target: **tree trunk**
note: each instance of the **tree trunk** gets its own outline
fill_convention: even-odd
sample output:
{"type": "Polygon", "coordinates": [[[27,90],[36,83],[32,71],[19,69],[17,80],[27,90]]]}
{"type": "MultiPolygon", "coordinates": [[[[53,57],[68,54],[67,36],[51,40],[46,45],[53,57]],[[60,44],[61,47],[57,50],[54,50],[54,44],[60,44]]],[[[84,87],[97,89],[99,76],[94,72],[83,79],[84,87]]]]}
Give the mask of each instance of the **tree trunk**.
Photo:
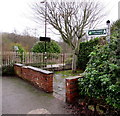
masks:
{"type": "Polygon", "coordinates": [[[72,69],[73,73],[76,72],[77,66],[77,60],[79,52],[80,43],[80,39],[79,38],[77,42],[76,40],[75,46],[75,50],[74,48],[73,53],[72,65],[72,69]]]}
{"type": "Polygon", "coordinates": [[[76,66],[77,60],[77,56],[74,52],[72,62],[72,69],[73,73],[76,72],[76,66]]]}

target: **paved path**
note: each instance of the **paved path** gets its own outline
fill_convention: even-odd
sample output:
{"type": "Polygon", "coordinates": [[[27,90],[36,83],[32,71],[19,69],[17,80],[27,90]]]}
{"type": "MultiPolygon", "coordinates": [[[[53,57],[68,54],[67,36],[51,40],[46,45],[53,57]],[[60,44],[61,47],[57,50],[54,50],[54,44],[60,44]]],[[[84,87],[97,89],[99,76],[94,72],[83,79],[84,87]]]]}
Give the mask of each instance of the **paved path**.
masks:
{"type": "Polygon", "coordinates": [[[59,100],[56,98],[51,94],[49,94],[37,89],[30,84],[17,77],[3,77],[2,80],[2,114],[28,114],[26,113],[33,111],[31,110],[41,109],[45,109],[52,114],[69,114],[70,111],[66,110],[66,105],[63,101],[59,100]]]}
{"type": "Polygon", "coordinates": [[[58,98],[59,98],[65,102],[65,78],[62,78],[62,74],[54,74],[54,78],[53,85],[54,94],[57,94],[58,98]]]}

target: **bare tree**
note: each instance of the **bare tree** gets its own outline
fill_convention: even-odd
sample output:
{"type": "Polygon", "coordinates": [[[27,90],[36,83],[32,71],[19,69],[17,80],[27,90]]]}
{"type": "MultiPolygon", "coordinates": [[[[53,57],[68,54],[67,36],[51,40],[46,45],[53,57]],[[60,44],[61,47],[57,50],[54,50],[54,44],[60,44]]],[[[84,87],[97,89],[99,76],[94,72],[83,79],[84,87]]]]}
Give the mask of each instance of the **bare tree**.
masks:
{"type": "Polygon", "coordinates": [[[85,31],[84,30],[91,28],[93,28],[98,24],[101,22],[101,17],[105,16],[102,14],[103,12],[101,5],[97,2],[94,2],[90,0],[88,1],[82,1],[82,0],[79,2],[46,2],[45,0],[45,7],[44,5],[40,3],[36,3],[33,5],[34,15],[38,23],[45,20],[46,18],[47,23],[48,23],[54,27],[60,33],[61,37],[72,49],[74,55],[73,56],[72,70],[74,71],[76,70],[76,66],[77,56],[79,52],[79,47],[81,40],[81,38],[85,35],[85,31]],[[47,9],[47,13],[46,11],[47,9]]]}

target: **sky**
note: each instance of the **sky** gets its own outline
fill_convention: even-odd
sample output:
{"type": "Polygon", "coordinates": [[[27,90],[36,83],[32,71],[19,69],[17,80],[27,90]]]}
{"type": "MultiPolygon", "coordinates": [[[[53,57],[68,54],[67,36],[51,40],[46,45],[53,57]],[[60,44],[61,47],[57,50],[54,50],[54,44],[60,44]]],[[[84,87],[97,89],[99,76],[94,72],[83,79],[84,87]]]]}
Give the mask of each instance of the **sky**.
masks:
{"type": "MultiPolygon", "coordinates": [[[[39,24],[39,25],[33,21],[32,16],[32,11],[30,7],[30,5],[32,5],[34,1],[38,1],[38,0],[0,0],[0,32],[7,32],[11,33],[16,31],[16,33],[21,34],[25,33],[25,31],[27,31],[33,36],[39,37],[40,36],[44,36],[44,23],[39,24]]],[[[101,2],[102,2],[104,6],[106,11],[107,11],[107,16],[105,21],[103,21],[103,25],[107,24],[106,23],[106,19],[107,21],[108,19],[112,22],[118,19],[118,1],[120,1],[120,0],[97,0],[101,2]]],[[[55,35],[55,34],[48,29],[47,32],[47,36],[57,37],[55,35]]],[[[40,0],[39,1],[43,1],[44,0],[40,0]]]]}

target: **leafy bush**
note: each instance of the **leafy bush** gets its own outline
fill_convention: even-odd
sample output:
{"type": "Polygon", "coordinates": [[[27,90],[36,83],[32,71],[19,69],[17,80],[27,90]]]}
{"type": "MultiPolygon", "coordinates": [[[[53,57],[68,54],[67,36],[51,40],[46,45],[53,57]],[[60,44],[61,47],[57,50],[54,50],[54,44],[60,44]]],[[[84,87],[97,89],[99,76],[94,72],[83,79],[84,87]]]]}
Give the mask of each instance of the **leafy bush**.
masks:
{"type": "Polygon", "coordinates": [[[87,42],[84,42],[80,43],[80,49],[78,57],[77,67],[79,68],[83,68],[81,69],[85,70],[87,64],[90,58],[89,55],[93,50],[93,47],[97,45],[99,42],[99,38],[95,38],[94,40],[91,40],[87,42]]]}
{"type": "Polygon", "coordinates": [[[111,26],[111,35],[114,37],[120,38],[120,19],[114,22],[113,23],[111,26]]]}
{"type": "MultiPolygon", "coordinates": [[[[61,48],[57,43],[57,41],[56,43],[53,39],[51,42],[46,42],[46,52],[49,53],[60,53],[61,52],[61,48]]],[[[45,42],[37,42],[33,47],[31,50],[33,52],[40,53],[44,53],[45,51],[45,42]]]]}
{"type": "Polygon", "coordinates": [[[91,97],[96,98],[104,98],[105,101],[110,105],[116,108],[120,108],[120,39],[113,39],[111,43],[103,46],[96,46],[93,52],[91,52],[90,57],[91,57],[87,65],[87,67],[84,74],[84,78],[80,79],[79,80],[79,86],[80,94],[91,97]]]}
{"type": "Polygon", "coordinates": [[[14,45],[18,47],[18,48],[17,52],[20,58],[21,62],[22,63],[25,59],[25,54],[26,56],[25,51],[25,50],[22,45],[17,43],[17,44],[14,45]]]}
{"type": "Polygon", "coordinates": [[[6,76],[15,75],[14,70],[13,64],[12,64],[8,66],[3,66],[2,69],[2,75],[4,76],[5,75],[6,76]]]}

